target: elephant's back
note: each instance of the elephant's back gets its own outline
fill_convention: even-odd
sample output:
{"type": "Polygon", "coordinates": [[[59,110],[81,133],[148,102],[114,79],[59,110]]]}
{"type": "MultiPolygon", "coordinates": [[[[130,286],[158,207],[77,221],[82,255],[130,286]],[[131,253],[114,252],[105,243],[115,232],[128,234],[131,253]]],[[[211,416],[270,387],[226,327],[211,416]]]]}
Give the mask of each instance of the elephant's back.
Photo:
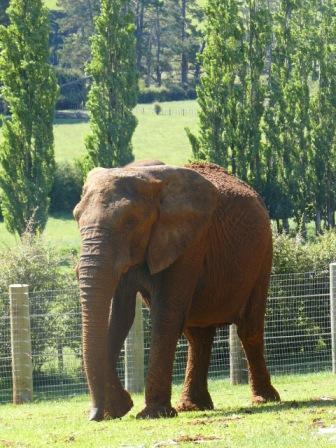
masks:
{"type": "Polygon", "coordinates": [[[262,199],[254,189],[246,183],[234,176],[228,173],[224,168],[212,163],[199,162],[196,162],[186,165],[186,167],[196,171],[212,183],[220,193],[221,196],[228,198],[232,197],[235,198],[255,198],[262,202],[262,199]]]}
{"type": "Polygon", "coordinates": [[[270,223],[267,211],[261,198],[250,186],[229,174],[222,168],[213,164],[195,163],[187,166],[196,171],[215,185],[219,193],[219,199],[217,208],[214,214],[208,237],[208,248],[204,262],[204,271],[195,296],[190,315],[192,321],[201,324],[200,320],[216,323],[233,322],[239,312],[245,305],[260,276],[268,276],[271,268],[272,241],[270,223]],[[219,303],[226,304],[223,308],[219,303]]]}

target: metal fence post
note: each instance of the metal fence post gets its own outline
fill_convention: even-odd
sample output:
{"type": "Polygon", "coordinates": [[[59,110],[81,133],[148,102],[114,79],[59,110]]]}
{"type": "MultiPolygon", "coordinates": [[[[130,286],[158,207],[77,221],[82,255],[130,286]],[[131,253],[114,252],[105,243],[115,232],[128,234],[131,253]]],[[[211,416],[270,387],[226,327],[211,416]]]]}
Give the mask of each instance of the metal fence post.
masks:
{"type": "Polygon", "coordinates": [[[13,395],[13,404],[20,404],[31,401],[33,397],[33,378],[31,340],[28,291],[28,285],[15,284],[9,286],[10,300],[11,343],[12,359],[13,395]]]}
{"type": "Polygon", "coordinates": [[[136,302],[136,309],[134,322],[132,327],[125,342],[125,389],[132,393],[141,393],[144,389],[144,336],[143,327],[142,304],[142,300],[140,295],[137,295],[136,302]]]}
{"type": "Polygon", "coordinates": [[[331,335],[332,365],[332,372],[336,375],[336,263],[331,263],[330,266],[330,309],[331,331],[331,335]]]}
{"type": "Polygon", "coordinates": [[[248,383],[247,365],[246,363],[245,356],[237,331],[237,327],[235,324],[231,324],[229,334],[230,356],[230,381],[232,385],[240,384],[244,384],[248,383]]]}

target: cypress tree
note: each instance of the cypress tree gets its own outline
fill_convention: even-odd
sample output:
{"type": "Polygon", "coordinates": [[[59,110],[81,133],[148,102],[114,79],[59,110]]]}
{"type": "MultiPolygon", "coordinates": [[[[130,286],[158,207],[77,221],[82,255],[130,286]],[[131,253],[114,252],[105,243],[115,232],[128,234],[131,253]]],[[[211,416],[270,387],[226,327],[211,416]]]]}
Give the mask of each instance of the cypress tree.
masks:
{"type": "Polygon", "coordinates": [[[135,43],[133,14],[132,14],[129,0],[101,0],[101,11],[95,22],[95,34],[92,39],[91,49],[93,58],[87,67],[87,73],[92,76],[93,80],[87,104],[91,120],[91,132],[86,139],[87,156],[86,161],[86,168],[89,169],[96,166],[113,167],[126,164],[133,160],[131,138],[138,122],[131,111],[137,103],[137,96],[138,90],[135,57],[135,43]]]}
{"type": "Polygon", "coordinates": [[[205,10],[207,19],[205,32],[206,44],[204,52],[200,57],[203,69],[200,85],[197,91],[200,109],[199,116],[199,136],[193,135],[190,130],[186,129],[192,148],[194,159],[201,159],[217,163],[235,172],[237,169],[235,164],[236,160],[236,154],[239,150],[241,144],[236,134],[241,122],[245,120],[245,108],[238,105],[242,102],[243,91],[245,83],[245,56],[243,20],[239,13],[239,2],[235,0],[229,0],[224,2],[220,0],[209,0],[205,10]],[[241,83],[236,81],[239,74],[241,83]]]}
{"type": "Polygon", "coordinates": [[[0,181],[2,210],[7,228],[12,232],[17,232],[22,236],[29,222],[29,229],[34,232],[43,230],[46,224],[49,203],[48,194],[52,186],[54,169],[53,124],[54,108],[58,90],[53,72],[48,63],[49,54],[48,43],[49,33],[48,12],[40,0],[12,0],[8,10],[9,26],[0,26],[0,76],[2,83],[1,93],[8,106],[11,118],[4,121],[2,142],[0,146],[0,181]]]}

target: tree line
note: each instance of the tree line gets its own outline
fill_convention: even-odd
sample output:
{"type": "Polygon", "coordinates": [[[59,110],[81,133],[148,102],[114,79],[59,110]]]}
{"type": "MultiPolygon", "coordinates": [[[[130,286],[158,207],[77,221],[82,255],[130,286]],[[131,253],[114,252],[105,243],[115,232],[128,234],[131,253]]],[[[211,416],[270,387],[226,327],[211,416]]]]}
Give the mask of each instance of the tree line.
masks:
{"type": "Polygon", "coordinates": [[[187,130],[195,158],[216,162],[255,187],[265,200],[272,219],[276,220],[279,230],[288,231],[290,218],[295,218],[298,227],[304,235],[306,222],[315,219],[317,234],[322,230],[322,220],[326,228],[335,227],[336,187],[336,0],[284,0],[271,4],[266,0],[250,0],[244,3],[237,0],[209,0],[206,9],[206,46],[201,58],[203,73],[198,91],[198,100],[200,107],[198,136],[187,130]]]}
{"type": "MultiPolygon", "coordinates": [[[[135,47],[136,65],[143,87],[158,86],[173,84],[178,85],[186,89],[195,85],[199,78],[200,68],[196,55],[202,50],[203,42],[202,22],[204,15],[204,10],[197,0],[132,0],[128,2],[133,12],[136,42],[135,47]]],[[[84,76],[85,66],[91,58],[90,39],[94,33],[94,21],[100,11],[100,0],[57,0],[57,10],[50,10],[51,33],[49,42],[51,54],[51,63],[60,70],[60,76],[66,72],[69,76],[77,74],[79,78],[84,76]]],[[[9,23],[5,11],[9,4],[9,0],[1,0],[0,7],[0,24],[9,23]]]]}

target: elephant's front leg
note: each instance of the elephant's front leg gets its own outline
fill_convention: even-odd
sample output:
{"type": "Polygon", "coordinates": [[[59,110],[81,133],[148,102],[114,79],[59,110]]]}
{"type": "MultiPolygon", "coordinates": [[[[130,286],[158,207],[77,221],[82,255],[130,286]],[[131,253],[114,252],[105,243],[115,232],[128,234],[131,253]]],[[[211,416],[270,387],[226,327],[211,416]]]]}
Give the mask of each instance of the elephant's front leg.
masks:
{"type": "Polygon", "coordinates": [[[136,418],[148,418],[173,417],[178,414],[171,404],[171,395],[173,364],[177,342],[183,331],[197,280],[198,266],[191,266],[182,259],[160,274],[159,285],[152,299],[151,308],[152,328],[150,353],[145,395],[146,407],[138,414],[136,418]]]}
{"type": "Polygon", "coordinates": [[[133,403],[129,394],[123,387],[117,374],[117,364],[119,356],[125,340],[134,321],[135,310],[136,290],[132,282],[127,280],[125,276],[121,281],[117,289],[115,296],[112,301],[111,313],[110,315],[108,337],[108,363],[106,375],[105,394],[105,417],[110,418],[119,418],[125,415],[133,407],[133,403]]]}

